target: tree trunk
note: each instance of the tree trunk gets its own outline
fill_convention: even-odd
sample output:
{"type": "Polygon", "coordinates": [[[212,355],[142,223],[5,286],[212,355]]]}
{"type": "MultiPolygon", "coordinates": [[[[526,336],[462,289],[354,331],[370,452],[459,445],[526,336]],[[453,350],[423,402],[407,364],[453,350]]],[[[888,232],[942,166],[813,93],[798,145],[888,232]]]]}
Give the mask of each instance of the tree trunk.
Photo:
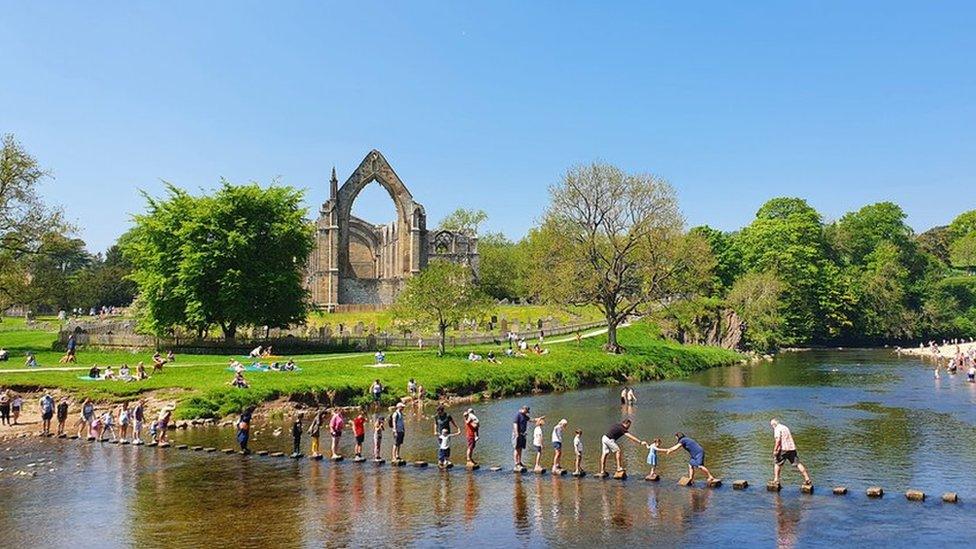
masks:
{"type": "Polygon", "coordinates": [[[222,324],[222,329],[225,340],[232,340],[235,338],[237,325],[236,322],[231,322],[227,324],[222,324]]]}
{"type": "Polygon", "coordinates": [[[608,324],[607,329],[607,342],[605,346],[605,351],[615,354],[620,354],[623,350],[617,341],[617,329],[619,320],[608,315],[606,319],[608,324]]]}
{"type": "Polygon", "coordinates": [[[446,326],[442,324],[443,325],[439,325],[439,343],[438,356],[442,356],[445,354],[446,342],[446,326]]]}

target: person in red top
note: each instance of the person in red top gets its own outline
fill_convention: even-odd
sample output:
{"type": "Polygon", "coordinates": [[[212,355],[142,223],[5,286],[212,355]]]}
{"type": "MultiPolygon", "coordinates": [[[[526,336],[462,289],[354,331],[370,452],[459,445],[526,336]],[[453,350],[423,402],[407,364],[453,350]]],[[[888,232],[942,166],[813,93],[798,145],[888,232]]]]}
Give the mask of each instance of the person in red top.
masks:
{"type": "Polygon", "coordinates": [[[479,430],[480,426],[478,418],[474,414],[473,409],[469,408],[463,413],[467,443],[466,460],[468,465],[477,465],[473,458],[473,454],[476,443],[479,437],[479,430]]]}
{"type": "Polygon", "coordinates": [[[355,438],[355,459],[362,459],[362,447],[365,435],[365,426],[367,419],[364,410],[361,409],[357,417],[353,419],[353,430],[355,438]]]}

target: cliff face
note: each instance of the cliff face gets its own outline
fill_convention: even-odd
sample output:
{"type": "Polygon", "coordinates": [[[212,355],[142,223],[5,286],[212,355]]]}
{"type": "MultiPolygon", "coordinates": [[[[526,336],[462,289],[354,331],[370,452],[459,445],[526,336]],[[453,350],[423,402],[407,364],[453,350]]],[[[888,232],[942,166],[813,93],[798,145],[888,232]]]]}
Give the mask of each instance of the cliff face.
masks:
{"type": "Polygon", "coordinates": [[[745,325],[741,318],[731,309],[715,307],[702,309],[692,316],[684,318],[680,321],[671,319],[662,323],[662,332],[664,336],[684,344],[690,344],[714,346],[732,350],[741,348],[745,325]]]}

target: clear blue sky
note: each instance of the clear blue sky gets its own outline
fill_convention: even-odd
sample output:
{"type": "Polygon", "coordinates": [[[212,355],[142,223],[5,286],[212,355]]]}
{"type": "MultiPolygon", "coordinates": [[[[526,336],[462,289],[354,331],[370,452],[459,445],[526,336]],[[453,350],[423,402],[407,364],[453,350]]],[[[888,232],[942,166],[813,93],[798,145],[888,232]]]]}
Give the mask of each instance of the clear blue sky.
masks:
{"type": "MultiPolygon", "coordinates": [[[[306,189],[313,212],[327,196],[329,172],[334,164],[343,180],[371,148],[382,150],[427,212],[431,226],[457,206],[485,209],[491,217],[487,229],[521,237],[547,205],[547,188],[570,165],[600,158],[634,171],[651,171],[672,181],[689,223],[734,229],[748,223],[765,199],[786,194],[805,197],[830,220],[872,201],[893,200],[904,206],[916,231],[941,223],[976,205],[976,8],[975,2],[888,2],[663,2],[610,5],[604,2],[258,3],[232,2],[4,2],[0,14],[0,132],[12,132],[57,177],[45,184],[46,197],[64,207],[94,251],[105,249],[128,226],[130,214],[143,208],[140,188],[159,195],[163,179],[191,189],[210,188],[221,178],[267,183],[273,178],[306,189]]],[[[372,221],[385,221],[393,210],[380,192],[364,193],[357,209],[372,221]]]]}

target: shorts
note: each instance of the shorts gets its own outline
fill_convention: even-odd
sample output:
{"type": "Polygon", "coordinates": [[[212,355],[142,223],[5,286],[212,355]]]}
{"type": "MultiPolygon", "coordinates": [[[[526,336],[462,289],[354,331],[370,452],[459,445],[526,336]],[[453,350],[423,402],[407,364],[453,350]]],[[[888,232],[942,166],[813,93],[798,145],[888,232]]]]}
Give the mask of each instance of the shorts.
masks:
{"type": "Polygon", "coordinates": [[[477,440],[474,438],[468,438],[467,441],[467,446],[468,450],[474,450],[476,445],[477,440]]]}
{"type": "Polygon", "coordinates": [[[602,454],[605,455],[612,453],[616,453],[620,451],[618,444],[612,439],[605,435],[602,438],[602,454]]]}
{"type": "Polygon", "coordinates": [[[704,453],[691,456],[689,461],[689,465],[693,467],[700,467],[704,466],[705,458],[704,453]]]}
{"type": "Polygon", "coordinates": [[[552,445],[555,450],[561,450],[561,445],[562,445],[561,441],[554,441],[553,440],[552,445]]]}
{"type": "Polygon", "coordinates": [[[402,431],[398,431],[396,432],[395,433],[394,444],[398,446],[402,445],[404,440],[404,434],[406,434],[402,431]]]}
{"type": "Polygon", "coordinates": [[[357,444],[361,445],[364,441],[365,437],[365,434],[361,435],[356,435],[355,438],[356,444],[357,444]]]}
{"type": "Polygon", "coordinates": [[[658,458],[656,452],[654,453],[649,453],[648,457],[647,458],[647,464],[651,465],[652,466],[657,466],[658,462],[658,458]]]}
{"type": "Polygon", "coordinates": [[[439,448],[438,453],[438,460],[441,461],[446,461],[450,456],[450,449],[439,448]]]}
{"type": "Polygon", "coordinates": [[[790,450],[788,451],[781,451],[775,455],[775,461],[776,465],[783,465],[787,460],[791,464],[797,463],[798,459],[797,450],[790,450]]]}
{"type": "Polygon", "coordinates": [[[381,398],[381,394],[379,393],[374,393],[373,396],[373,401],[376,403],[380,402],[381,398]]]}
{"type": "Polygon", "coordinates": [[[534,448],[535,452],[541,454],[543,450],[542,446],[538,445],[534,445],[534,448]]]}
{"type": "Polygon", "coordinates": [[[517,450],[526,449],[526,438],[525,434],[520,434],[513,436],[513,442],[512,440],[513,447],[517,450]]]}
{"type": "Polygon", "coordinates": [[[46,421],[51,420],[53,416],[53,411],[42,412],[42,419],[46,421]]]}

